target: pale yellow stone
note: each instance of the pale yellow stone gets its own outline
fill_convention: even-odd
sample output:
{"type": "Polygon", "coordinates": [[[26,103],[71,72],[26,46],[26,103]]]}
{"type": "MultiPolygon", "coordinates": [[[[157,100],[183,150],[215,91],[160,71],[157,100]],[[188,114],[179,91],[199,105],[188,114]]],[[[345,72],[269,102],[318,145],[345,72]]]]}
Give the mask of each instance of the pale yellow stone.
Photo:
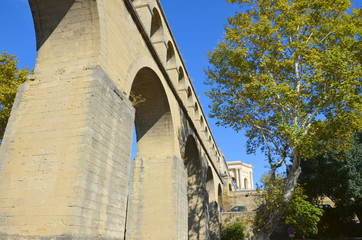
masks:
{"type": "Polygon", "coordinates": [[[63,235],[69,239],[124,239],[125,229],[128,239],[218,239],[218,203],[222,204],[224,195],[229,193],[232,182],[223,156],[215,143],[182,59],[158,0],[117,0],[101,1],[85,0],[69,1],[47,0],[30,0],[37,33],[38,54],[34,76],[19,89],[0,151],[0,239],[12,239],[11,235],[27,240],[44,238],[53,239],[63,235]],[[131,162],[131,153],[134,122],[137,134],[137,159],[131,162]],[[129,99],[131,92],[140,94],[146,99],[133,107],[129,99]],[[130,164],[133,172],[129,178],[130,164]]]}

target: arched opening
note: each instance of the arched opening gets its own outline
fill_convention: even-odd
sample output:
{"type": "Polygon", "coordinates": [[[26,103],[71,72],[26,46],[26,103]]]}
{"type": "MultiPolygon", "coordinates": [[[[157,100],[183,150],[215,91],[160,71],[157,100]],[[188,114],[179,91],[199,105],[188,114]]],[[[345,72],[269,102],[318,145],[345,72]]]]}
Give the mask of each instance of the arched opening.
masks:
{"type": "Polygon", "coordinates": [[[247,189],[248,189],[248,182],[247,178],[244,178],[244,188],[247,189]]]}
{"type": "Polygon", "coordinates": [[[218,204],[216,200],[215,185],[212,170],[209,166],[207,170],[206,187],[209,197],[209,229],[210,239],[219,239],[219,209],[218,204]]]}
{"type": "Polygon", "coordinates": [[[196,102],[194,105],[195,113],[197,114],[199,109],[198,106],[198,104],[196,102]]]}
{"type": "Polygon", "coordinates": [[[218,186],[218,203],[221,208],[223,208],[222,195],[222,188],[220,183],[218,186]]]}
{"type": "Polygon", "coordinates": [[[216,198],[214,186],[214,180],[212,172],[211,167],[208,167],[207,174],[206,183],[206,187],[209,197],[209,203],[215,202],[216,200],[216,198]]]}
{"type": "Polygon", "coordinates": [[[192,95],[192,91],[190,87],[188,87],[187,90],[187,95],[188,99],[190,99],[192,95]]]}
{"type": "MultiPolygon", "coordinates": [[[[177,88],[180,93],[180,95],[182,98],[184,98],[182,96],[184,95],[183,91],[185,90],[185,76],[184,71],[182,67],[179,67],[179,72],[178,70],[179,74],[178,77],[177,88]]],[[[181,99],[183,100],[185,99],[183,99],[181,99]]]]}
{"type": "Polygon", "coordinates": [[[154,71],[148,68],[142,68],[136,76],[131,89],[130,99],[135,105],[136,112],[135,117],[135,125],[137,140],[137,156],[151,156],[156,154],[163,155],[169,155],[173,153],[173,128],[171,114],[167,98],[162,85],[158,77],[154,72],[154,71]]]}
{"type": "Polygon", "coordinates": [[[205,217],[204,198],[203,188],[201,164],[199,153],[196,143],[193,137],[189,136],[187,139],[185,150],[184,161],[187,171],[187,181],[188,185],[187,189],[188,205],[188,235],[189,239],[202,239],[202,228],[205,223],[203,218],[205,217]]]}
{"type": "Polygon", "coordinates": [[[151,30],[150,35],[152,42],[154,42],[159,41],[163,39],[163,30],[161,18],[158,11],[154,7],[153,12],[153,14],[151,22],[151,30]]]}
{"type": "Polygon", "coordinates": [[[179,84],[183,83],[184,84],[185,83],[185,79],[184,72],[182,67],[179,67],[179,76],[178,81],[179,79],[179,84]]]}
{"type": "Polygon", "coordinates": [[[176,68],[176,60],[174,48],[170,40],[167,45],[167,55],[166,59],[167,69],[174,68],[176,68]]]}
{"type": "Polygon", "coordinates": [[[233,185],[229,184],[229,191],[232,191],[232,186],[233,185]]]}
{"type": "Polygon", "coordinates": [[[130,181],[126,233],[128,239],[154,239],[160,231],[164,231],[165,226],[171,226],[172,222],[176,215],[175,208],[175,197],[174,186],[175,182],[171,181],[174,151],[173,125],[171,113],[167,97],[161,82],[156,73],[149,68],[142,68],[137,74],[132,85],[130,96],[130,100],[133,104],[136,110],[135,115],[135,126],[137,141],[137,155],[134,161],[132,161],[132,168],[130,181]]]}

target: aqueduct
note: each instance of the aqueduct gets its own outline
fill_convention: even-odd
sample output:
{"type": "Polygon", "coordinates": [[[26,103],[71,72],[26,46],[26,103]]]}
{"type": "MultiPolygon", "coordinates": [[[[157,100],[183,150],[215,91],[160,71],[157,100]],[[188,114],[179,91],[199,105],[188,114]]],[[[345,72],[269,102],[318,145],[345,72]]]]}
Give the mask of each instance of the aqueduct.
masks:
{"type": "Polygon", "coordinates": [[[29,0],[35,25],[38,55],[34,74],[19,88],[0,151],[0,239],[156,239],[160,240],[181,239],[219,239],[218,209],[224,192],[234,190],[223,155],[217,147],[161,6],[158,0],[29,0]],[[137,132],[137,157],[131,162],[131,156],[133,129],[137,132]]]}

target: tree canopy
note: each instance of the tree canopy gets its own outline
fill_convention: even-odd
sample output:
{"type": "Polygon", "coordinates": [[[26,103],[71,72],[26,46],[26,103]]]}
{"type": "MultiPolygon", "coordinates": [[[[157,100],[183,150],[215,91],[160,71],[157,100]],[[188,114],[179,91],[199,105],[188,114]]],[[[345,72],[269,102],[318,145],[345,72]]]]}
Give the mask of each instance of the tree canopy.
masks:
{"type": "Polygon", "coordinates": [[[349,147],[348,140],[341,144],[341,140],[350,138],[362,125],[361,113],[362,109],[361,83],[362,69],[361,37],[362,29],[362,9],[354,9],[350,12],[351,4],[350,0],[228,0],[229,3],[237,3],[241,6],[247,5],[247,9],[229,18],[225,31],[224,40],[220,42],[217,48],[209,52],[210,65],[206,70],[210,90],[206,93],[211,99],[211,116],[218,119],[217,124],[234,128],[237,131],[244,130],[248,139],[247,150],[250,154],[259,148],[266,154],[271,170],[271,176],[275,175],[275,170],[283,165],[287,168],[288,176],[282,205],[272,216],[263,229],[264,236],[256,239],[266,239],[276,226],[293,194],[294,188],[301,171],[300,162],[302,158],[311,158],[317,154],[330,149],[345,149],[349,147]],[[327,144],[320,148],[319,141],[323,141],[327,144]],[[287,158],[292,159],[292,165],[287,164],[287,158]]]}
{"type": "Polygon", "coordinates": [[[26,78],[28,74],[28,68],[23,69],[19,69],[17,66],[18,61],[14,55],[8,55],[4,50],[0,55],[0,143],[1,143],[10,114],[11,110],[19,85],[25,82],[26,78]]]}

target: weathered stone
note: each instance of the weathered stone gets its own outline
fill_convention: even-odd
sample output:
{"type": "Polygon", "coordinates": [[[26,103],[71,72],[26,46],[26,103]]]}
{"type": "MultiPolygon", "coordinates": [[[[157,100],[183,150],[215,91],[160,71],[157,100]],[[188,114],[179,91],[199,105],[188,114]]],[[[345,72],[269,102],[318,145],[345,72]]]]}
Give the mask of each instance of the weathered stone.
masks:
{"type": "Polygon", "coordinates": [[[29,0],[36,30],[38,55],[34,74],[19,88],[0,150],[0,239],[34,240],[97,239],[163,239],[218,239],[218,206],[222,201],[222,192],[227,191],[232,182],[227,169],[225,159],[215,143],[206,120],[159,2],[155,0],[98,0],[29,0]],[[132,173],[130,177],[131,150],[134,127],[137,135],[137,158],[132,163],[132,173]],[[222,179],[221,174],[229,177],[222,179]]]}

